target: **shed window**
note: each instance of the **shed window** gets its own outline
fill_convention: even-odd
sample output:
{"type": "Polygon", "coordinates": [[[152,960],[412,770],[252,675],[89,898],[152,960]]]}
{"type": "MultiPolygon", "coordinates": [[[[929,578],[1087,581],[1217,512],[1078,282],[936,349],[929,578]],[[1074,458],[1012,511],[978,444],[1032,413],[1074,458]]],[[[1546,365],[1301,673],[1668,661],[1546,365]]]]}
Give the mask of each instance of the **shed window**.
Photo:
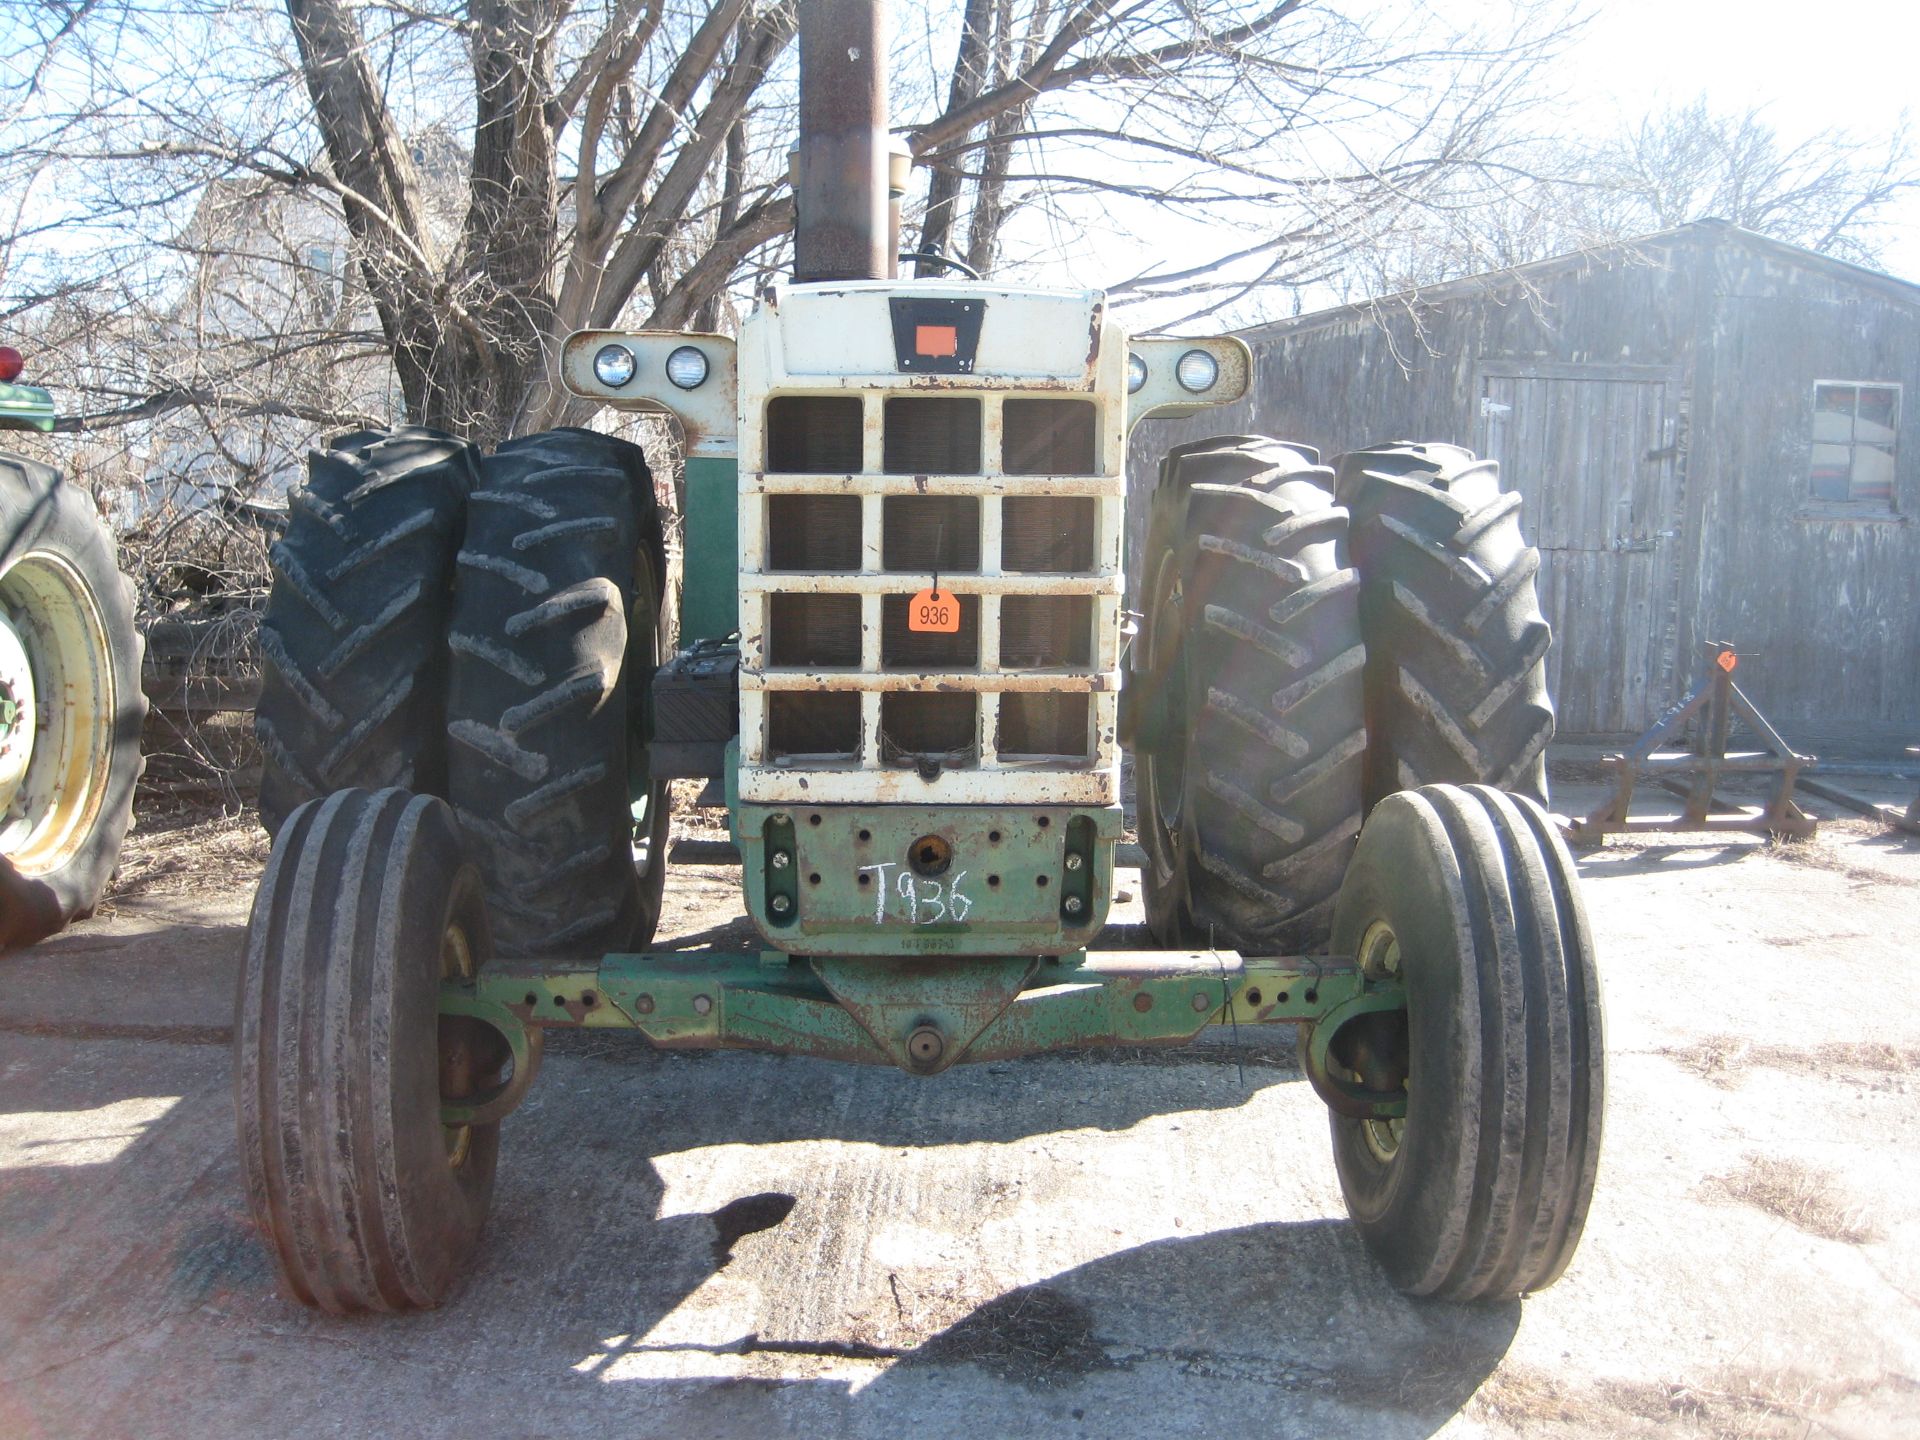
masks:
{"type": "Polygon", "coordinates": [[[1809,492],[1813,500],[1857,503],[1879,509],[1892,509],[1901,394],[1899,385],[1879,382],[1821,382],[1815,385],[1809,492]]]}

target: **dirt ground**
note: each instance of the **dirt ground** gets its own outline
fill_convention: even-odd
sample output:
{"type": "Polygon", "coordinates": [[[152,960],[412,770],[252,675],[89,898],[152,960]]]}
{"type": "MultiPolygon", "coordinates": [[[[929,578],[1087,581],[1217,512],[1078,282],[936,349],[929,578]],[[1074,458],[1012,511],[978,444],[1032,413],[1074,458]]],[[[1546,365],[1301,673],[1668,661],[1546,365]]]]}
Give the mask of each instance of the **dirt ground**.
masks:
{"type": "MultiPolygon", "coordinates": [[[[752,1055],[664,1056],[614,1033],[563,1037],[506,1133],[492,1222],[473,1275],[440,1312],[400,1320],[327,1320],[282,1300],[244,1214],[234,1153],[227,1046],[236,955],[264,845],[251,818],[146,814],[103,913],[37,949],[0,959],[0,1437],[273,1435],[1076,1436],[1538,1435],[1889,1436],[1913,1434],[1920,1401],[1920,1200],[1910,1159],[1920,1138],[1920,1013],[1909,996],[1920,912],[1920,842],[1863,819],[1831,821],[1808,843],[1720,837],[1617,841],[1580,859],[1607,989],[1610,1088],[1600,1181],[1582,1250],[1559,1285],[1521,1303],[1468,1308],[1408,1301],[1385,1286],[1345,1221],[1320,1106],[1292,1063],[1291,1033],[1226,1035],[1177,1053],[1088,1055],[959,1069],[934,1079],[752,1055]]],[[[747,945],[731,866],[674,868],[663,943],[747,945]]],[[[1108,945],[1142,945],[1136,877],[1125,873],[1108,945]]],[[[720,839],[715,814],[680,826],[681,839],[720,839]]],[[[1557,808],[1587,810],[1597,791],[1561,786],[1557,808]]]]}

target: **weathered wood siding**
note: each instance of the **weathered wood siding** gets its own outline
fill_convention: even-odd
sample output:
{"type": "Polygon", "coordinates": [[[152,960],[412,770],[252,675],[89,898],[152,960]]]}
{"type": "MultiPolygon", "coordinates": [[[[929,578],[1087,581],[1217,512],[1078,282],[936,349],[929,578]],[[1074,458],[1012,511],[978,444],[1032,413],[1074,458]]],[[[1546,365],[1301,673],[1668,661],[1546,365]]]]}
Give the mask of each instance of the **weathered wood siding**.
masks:
{"type": "Polygon", "coordinates": [[[1730,639],[1752,655],[1739,672],[1740,683],[1795,744],[1814,750],[1920,742],[1920,460],[1920,307],[1853,281],[1725,244],[1713,251],[1714,303],[1701,339],[1693,473],[1698,476],[1690,527],[1700,538],[1690,600],[1693,640],[1730,639]],[[1808,497],[1814,382],[1818,380],[1893,381],[1903,386],[1894,518],[1823,519],[1808,497]]]}
{"type": "Polygon", "coordinates": [[[1818,742],[1920,740],[1920,560],[1911,515],[1920,505],[1920,291],[1710,225],[1616,251],[1547,263],[1501,283],[1456,284],[1421,301],[1329,312],[1246,332],[1256,356],[1255,391],[1242,403],[1181,421],[1144,423],[1134,439],[1130,544],[1137,553],[1158,455],[1177,442],[1225,432],[1265,433],[1314,445],[1329,456],[1380,439],[1450,440],[1505,459],[1503,482],[1528,498],[1522,521],[1543,552],[1542,598],[1556,631],[1549,672],[1566,734],[1636,731],[1690,685],[1701,641],[1728,637],[1753,655],[1740,678],[1763,707],[1818,742]],[[1895,381],[1903,386],[1896,521],[1814,519],[1805,517],[1813,389],[1815,379],[1895,381]]]}

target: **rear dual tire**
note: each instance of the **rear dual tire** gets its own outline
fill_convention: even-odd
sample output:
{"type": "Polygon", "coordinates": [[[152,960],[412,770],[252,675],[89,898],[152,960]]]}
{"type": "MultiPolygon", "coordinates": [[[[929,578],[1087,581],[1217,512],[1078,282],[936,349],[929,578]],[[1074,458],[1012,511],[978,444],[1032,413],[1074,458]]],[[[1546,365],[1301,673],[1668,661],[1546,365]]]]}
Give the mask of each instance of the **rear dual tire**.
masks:
{"type": "Polygon", "coordinates": [[[275,583],[261,631],[265,675],[255,725],[264,753],[260,816],[271,835],[299,804],[343,788],[398,787],[451,800],[482,872],[500,944],[521,955],[589,953],[650,945],[661,907],[668,820],[667,786],[646,771],[650,680],[666,645],[664,540],[649,471],[637,446],[593,431],[557,430],[510,441],[484,460],[466,443],[431,430],[412,428],[345,435],[311,457],[309,484],[293,496],[289,534],[273,551],[275,583]]]}
{"type": "Polygon", "coordinates": [[[444,793],[447,672],[444,640],[465,498],[478,479],[477,456],[469,444],[432,429],[409,427],[388,432],[362,431],[342,436],[309,456],[308,484],[291,494],[288,533],[272,547],[273,585],[259,634],[264,671],[254,727],[264,755],[259,804],[262,825],[273,836],[298,805],[342,788],[396,786],[427,794],[444,793]]]}
{"type": "Polygon", "coordinates": [[[1536,597],[1540,552],[1526,544],[1519,525],[1520,494],[1500,491],[1498,465],[1453,445],[1392,443],[1340,456],[1336,494],[1352,516],[1351,550],[1362,581],[1360,604],[1366,643],[1366,795],[1369,808],[1396,791],[1433,783],[1486,784],[1546,803],[1545,751],[1555,724],[1545,669],[1551,634],[1536,597]]]}
{"type": "Polygon", "coordinates": [[[1257,437],[1233,436],[1175,450],[1152,500],[1142,671],[1129,705],[1146,723],[1134,736],[1146,911],[1154,935],[1169,948],[1214,944],[1254,953],[1299,953],[1324,947],[1333,899],[1360,828],[1363,750],[1358,575],[1346,564],[1346,513],[1332,502],[1332,476],[1311,450],[1257,437]]]}
{"type": "Polygon", "coordinates": [[[663,893],[669,800],[666,784],[647,770],[650,684],[666,645],[664,541],[648,468],[638,446],[591,431],[557,429],[510,441],[482,462],[481,483],[471,496],[447,641],[450,658],[448,794],[487,881],[495,934],[502,948],[516,954],[591,954],[649,946],[657,924],[663,893]]]}

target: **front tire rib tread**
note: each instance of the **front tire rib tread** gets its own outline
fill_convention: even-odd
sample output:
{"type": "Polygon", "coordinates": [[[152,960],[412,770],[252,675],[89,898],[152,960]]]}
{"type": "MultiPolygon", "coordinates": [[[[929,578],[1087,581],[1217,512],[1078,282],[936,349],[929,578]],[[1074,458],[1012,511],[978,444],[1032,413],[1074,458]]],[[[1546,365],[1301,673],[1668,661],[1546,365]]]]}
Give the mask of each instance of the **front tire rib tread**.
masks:
{"type": "MultiPolygon", "coordinates": [[[[431,1098],[422,1106],[418,1085],[433,1085],[439,910],[460,868],[457,826],[442,801],[393,790],[344,790],[298,808],[283,828],[255,899],[246,939],[235,1029],[235,1098],[246,1195],[288,1293],[302,1303],[334,1314],[407,1311],[442,1300],[478,1235],[493,1182],[499,1125],[473,1126],[464,1162],[456,1174],[437,1153],[442,1143],[431,1098]]],[[[482,929],[471,941],[483,957],[486,944],[476,882],[462,916],[482,929]]]]}
{"type": "MultiPolygon", "coordinates": [[[[1394,797],[1369,822],[1384,829],[1355,859],[1360,891],[1392,915],[1400,876],[1422,870],[1419,893],[1448,895],[1443,913],[1418,905],[1393,919],[1395,930],[1417,937],[1408,957],[1423,956],[1424,976],[1409,974],[1409,995],[1416,1007],[1455,992],[1459,1009],[1450,1032],[1442,1015],[1410,1016],[1418,1071],[1419,1046],[1457,1048],[1444,1063],[1429,1053],[1421,1085],[1412,1089],[1407,1133],[1390,1168],[1368,1160],[1357,1121],[1332,1119],[1336,1154],[1355,1219],[1395,1283],[1412,1293],[1456,1301],[1510,1298],[1544,1288],[1562,1275],[1582,1234],[1596,1175],[1604,1105],[1602,1021],[1591,939],[1568,852],[1543,811],[1529,800],[1485,787],[1432,786],[1394,797]],[[1445,835],[1434,864],[1395,845],[1423,824],[1445,835]],[[1453,963],[1463,967],[1456,992],[1443,971],[1453,963]]],[[[1342,910],[1336,940],[1351,943],[1374,915],[1342,910]]]]}

